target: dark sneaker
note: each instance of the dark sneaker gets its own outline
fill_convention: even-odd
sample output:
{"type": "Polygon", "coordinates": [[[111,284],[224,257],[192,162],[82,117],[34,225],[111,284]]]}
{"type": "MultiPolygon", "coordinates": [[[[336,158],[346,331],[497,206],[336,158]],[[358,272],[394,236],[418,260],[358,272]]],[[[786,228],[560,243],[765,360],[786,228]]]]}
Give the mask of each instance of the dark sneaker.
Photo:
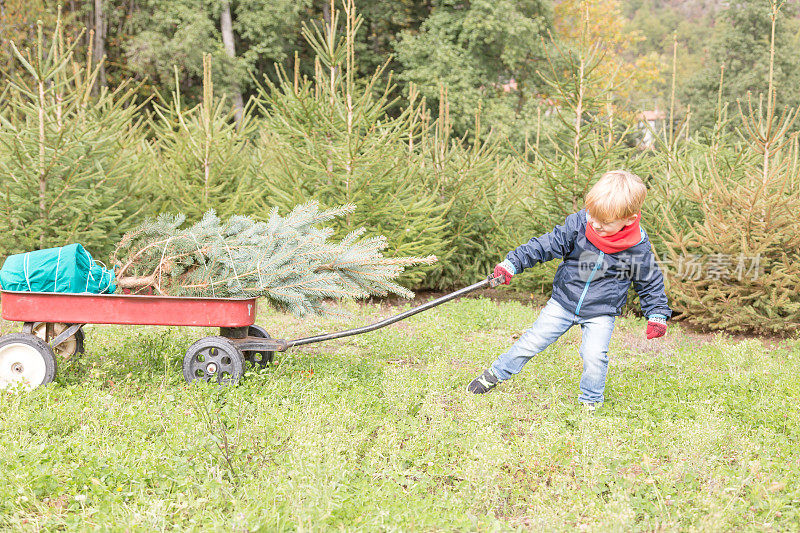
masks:
{"type": "Polygon", "coordinates": [[[468,385],[467,390],[475,394],[480,394],[487,393],[496,386],[499,380],[491,368],[485,370],[482,374],[475,379],[468,385]]]}

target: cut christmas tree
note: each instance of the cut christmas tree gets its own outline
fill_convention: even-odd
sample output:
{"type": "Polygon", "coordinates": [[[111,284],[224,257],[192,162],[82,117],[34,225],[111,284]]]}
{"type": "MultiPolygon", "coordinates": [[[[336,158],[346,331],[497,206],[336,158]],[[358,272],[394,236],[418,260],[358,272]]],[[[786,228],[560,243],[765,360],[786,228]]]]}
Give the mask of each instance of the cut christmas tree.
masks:
{"type": "Polygon", "coordinates": [[[315,201],[298,206],[282,218],[274,208],[266,222],[258,222],[243,216],[234,216],[224,222],[211,210],[196,224],[184,228],[185,216],[163,214],[142,224],[139,228],[125,235],[115,251],[113,259],[118,290],[128,289],[135,293],[148,292],[164,295],[209,297],[265,297],[276,306],[298,315],[326,313],[325,299],[354,299],[391,293],[409,297],[414,294],[394,281],[408,266],[434,263],[436,256],[385,258],[381,252],[388,245],[384,237],[361,238],[364,228],[353,232],[337,243],[329,240],[334,231],[330,228],[320,229],[315,226],[354,211],[353,204],[322,211],[315,201]]]}

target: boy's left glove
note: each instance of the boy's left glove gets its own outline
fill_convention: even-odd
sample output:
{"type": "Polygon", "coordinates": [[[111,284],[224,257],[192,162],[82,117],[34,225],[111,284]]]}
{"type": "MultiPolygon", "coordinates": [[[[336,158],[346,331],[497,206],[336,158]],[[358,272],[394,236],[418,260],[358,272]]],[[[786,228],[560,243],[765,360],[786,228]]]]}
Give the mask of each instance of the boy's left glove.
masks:
{"type": "Polygon", "coordinates": [[[665,335],[667,327],[666,324],[666,318],[662,315],[651,315],[648,319],[648,323],[646,333],[647,339],[651,339],[661,337],[665,335]]]}

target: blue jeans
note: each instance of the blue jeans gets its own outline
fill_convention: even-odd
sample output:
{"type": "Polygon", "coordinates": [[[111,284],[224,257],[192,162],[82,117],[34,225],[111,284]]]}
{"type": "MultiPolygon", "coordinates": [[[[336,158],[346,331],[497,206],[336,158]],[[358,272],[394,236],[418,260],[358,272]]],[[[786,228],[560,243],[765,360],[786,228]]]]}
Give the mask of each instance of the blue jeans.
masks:
{"type": "Polygon", "coordinates": [[[582,332],[582,340],[579,353],[583,361],[583,371],[580,382],[580,393],[579,400],[583,402],[602,402],[608,364],[608,349],[615,322],[615,316],[605,315],[588,318],[581,317],[565,309],[551,298],[544,307],[533,326],[526,330],[514,345],[505,353],[499,356],[492,366],[494,372],[500,380],[505,380],[520,372],[525,364],[535,355],[543,351],[574,325],[580,325],[582,332]]]}

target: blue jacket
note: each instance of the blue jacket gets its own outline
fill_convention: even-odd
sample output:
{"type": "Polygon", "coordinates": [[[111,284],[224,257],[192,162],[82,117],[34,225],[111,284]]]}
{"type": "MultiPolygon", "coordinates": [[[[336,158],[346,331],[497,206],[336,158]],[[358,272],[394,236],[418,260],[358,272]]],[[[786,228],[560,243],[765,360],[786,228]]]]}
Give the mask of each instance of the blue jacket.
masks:
{"type": "Polygon", "coordinates": [[[555,258],[564,258],[554,276],[552,297],[563,307],[582,317],[590,317],[604,315],[619,315],[626,302],[628,289],[632,283],[639,296],[643,314],[648,317],[660,315],[668,319],[672,313],[667,301],[662,274],[656,263],[646,232],[642,229],[639,243],[627,249],[611,254],[604,253],[586,238],[587,219],[585,209],[568,216],[563,225],[556,226],[552,232],[534,238],[507,254],[505,264],[511,263],[516,274],[541,262],[549,261],[555,258]]]}

